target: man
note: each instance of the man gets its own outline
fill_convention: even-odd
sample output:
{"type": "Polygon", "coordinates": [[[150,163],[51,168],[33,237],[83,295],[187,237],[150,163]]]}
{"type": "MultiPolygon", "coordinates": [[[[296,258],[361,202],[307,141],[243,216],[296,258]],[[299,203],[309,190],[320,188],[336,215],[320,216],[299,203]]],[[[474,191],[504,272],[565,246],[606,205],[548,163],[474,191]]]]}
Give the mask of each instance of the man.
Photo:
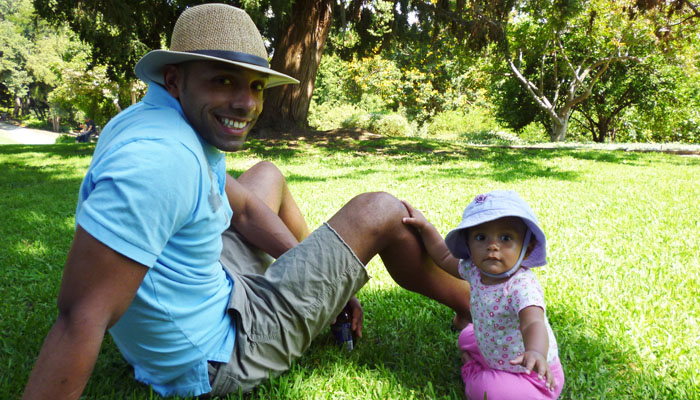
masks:
{"type": "Polygon", "coordinates": [[[284,372],[349,301],[351,305],[353,330],[361,336],[363,309],[353,296],[368,279],[364,266],[378,253],[394,279],[402,286],[433,298],[457,311],[456,325],[464,325],[469,317],[467,285],[438,269],[427,257],[415,232],[404,226],[401,218],[409,215],[401,202],[384,192],[358,195],[311,235],[279,169],[262,161],[235,179],[226,174],[223,152],[239,149],[261,112],[264,88],[297,81],[268,67],[264,42],[252,21],[244,11],[227,5],[207,4],[187,9],[176,22],[169,51],[157,50],[146,55],[136,66],[136,74],[150,85],[145,99],[114,118],[103,130],[81,189],[76,214],[76,232],[67,260],[58,300],[59,314],[43,345],[25,391],[24,398],[79,398],[90,375],[107,329],[127,361],[134,367],[135,377],[162,395],[221,395],[239,390],[248,391],[270,376],[284,372]]]}
{"type": "Polygon", "coordinates": [[[89,142],[91,135],[95,133],[96,129],[94,122],[89,118],[85,118],[85,124],[79,135],[75,138],[77,143],[85,142],[89,142]]]}

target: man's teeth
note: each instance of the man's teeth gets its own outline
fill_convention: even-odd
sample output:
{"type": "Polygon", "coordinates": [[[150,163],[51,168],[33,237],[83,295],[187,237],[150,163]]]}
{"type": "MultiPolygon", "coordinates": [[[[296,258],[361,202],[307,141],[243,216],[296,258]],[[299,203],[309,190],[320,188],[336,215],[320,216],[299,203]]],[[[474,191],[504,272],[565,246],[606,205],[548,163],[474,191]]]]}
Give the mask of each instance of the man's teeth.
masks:
{"type": "Polygon", "coordinates": [[[221,122],[227,127],[233,129],[240,129],[244,128],[247,124],[247,122],[243,121],[237,121],[229,119],[223,118],[221,118],[221,122]]]}

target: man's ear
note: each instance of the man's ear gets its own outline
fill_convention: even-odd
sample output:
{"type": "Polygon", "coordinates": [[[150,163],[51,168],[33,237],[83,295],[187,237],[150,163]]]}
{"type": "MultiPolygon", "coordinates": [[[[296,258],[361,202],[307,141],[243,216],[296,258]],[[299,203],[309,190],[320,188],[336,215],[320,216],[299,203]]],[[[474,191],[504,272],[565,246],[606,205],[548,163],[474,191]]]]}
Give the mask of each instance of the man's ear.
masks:
{"type": "Polygon", "coordinates": [[[164,65],[163,70],[164,86],[170,95],[179,100],[180,94],[180,87],[181,81],[182,69],[175,65],[164,65]]]}

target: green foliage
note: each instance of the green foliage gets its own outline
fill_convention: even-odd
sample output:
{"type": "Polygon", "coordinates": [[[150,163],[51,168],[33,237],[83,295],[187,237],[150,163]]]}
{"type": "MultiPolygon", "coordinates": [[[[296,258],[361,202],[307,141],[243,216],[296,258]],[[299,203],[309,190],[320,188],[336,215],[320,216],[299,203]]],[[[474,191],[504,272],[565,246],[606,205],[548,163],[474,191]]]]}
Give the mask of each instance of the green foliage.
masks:
{"type": "Polygon", "coordinates": [[[347,65],[336,54],[327,54],[322,57],[316,77],[315,86],[312,103],[321,104],[333,104],[345,102],[348,98],[345,94],[345,84],[351,79],[351,75],[347,65]]]}
{"type": "Polygon", "coordinates": [[[533,121],[519,130],[518,135],[522,140],[528,143],[540,143],[549,141],[549,135],[547,131],[541,123],[536,121],[533,121]]]}
{"type": "Polygon", "coordinates": [[[105,68],[99,65],[91,66],[88,61],[90,55],[89,48],[78,41],[74,34],[64,26],[51,27],[42,20],[34,21],[34,14],[31,1],[23,0],[12,9],[16,12],[0,22],[0,41],[6,42],[8,57],[3,56],[0,66],[0,81],[8,90],[12,97],[18,97],[26,108],[32,106],[37,118],[41,119],[41,126],[49,126],[48,118],[59,117],[64,127],[75,123],[76,113],[80,112],[93,118],[99,124],[103,124],[117,112],[112,101],[117,98],[115,86],[106,77],[105,68]],[[10,37],[2,33],[15,32],[16,36],[10,37]]]}
{"type": "Polygon", "coordinates": [[[426,133],[428,137],[442,138],[446,138],[452,135],[458,135],[466,131],[470,121],[466,115],[461,111],[451,110],[439,113],[432,118],[426,125],[426,133]]]}
{"type": "Polygon", "coordinates": [[[313,100],[310,106],[308,122],[311,127],[318,130],[332,130],[343,126],[343,122],[356,115],[366,114],[364,111],[350,104],[336,104],[329,102],[318,104],[313,100]]]}
{"type": "Polygon", "coordinates": [[[318,104],[329,103],[336,104],[349,103],[369,113],[397,112],[404,115],[411,121],[419,125],[426,123],[432,116],[441,111],[462,108],[482,98],[484,94],[479,90],[483,87],[484,77],[477,67],[481,64],[466,65],[447,58],[448,53],[442,47],[434,51],[429,48],[419,50],[420,56],[406,54],[410,49],[402,49],[397,45],[397,50],[389,53],[385,56],[376,55],[344,61],[337,55],[326,55],[322,60],[317,77],[314,101],[318,104]]]}
{"type": "Polygon", "coordinates": [[[58,144],[74,143],[77,141],[76,140],[75,136],[62,134],[64,135],[59,135],[56,139],[55,143],[58,144]]]}
{"type": "Polygon", "coordinates": [[[27,69],[27,63],[28,53],[32,47],[31,40],[27,35],[29,29],[31,29],[29,12],[31,8],[28,0],[15,1],[7,0],[0,0],[0,6],[6,13],[0,21],[0,48],[3,54],[0,58],[0,81],[10,95],[3,98],[3,105],[11,106],[15,96],[24,98],[29,92],[29,86],[34,82],[27,69]]]}
{"type": "Polygon", "coordinates": [[[633,18],[634,1],[600,0],[585,2],[565,1],[553,2],[535,0],[523,3],[515,17],[498,21],[506,30],[498,45],[506,64],[495,63],[492,72],[491,93],[499,119],[516,131],[534,121],[549,122],[549,129],[553,140],[562,138],[565,132],[557,129],[567,122],[574,106],[580,111],[579,127],[586,127],[595,141],[615,140],[615,127],[625,108],[634,105],[640,112],[655,102],[666,102],[663,90],[657,90],[659,85],[653,82],[655,71],[662,70],[672,53],[687,54],[694,45],[692,40],[676,43],[678,47],[672,52],[663,53],[654,31],[654,24],[643,18],[633,18]],[[636,73],[633,64],[645,59],[645,68],[636,73]],[[587,104],[580,104],[588,98],[587,104]]]}
{"type": "Polygon", "coordinates": [[[348,117],[342,121],[341,126],[347,128],[367,130],[382,136],[391,137],[398,137],[413,136],[417,133],[415,125],[410,123],[405,116],[399,113],[391,112],[386,113],[376,112],[367,112],[363,110],[359,110],[347,116],[348,117]]]}
{"type": "Polygon", "coordinates": [[[413,136],[415,133],[415,129],[404,116],[398,113],[390,113],[382,115],[371,125],[370,129],[374,132],[382,136],[389,137],[400,137],[413,136]]]}
{"type": "Polygon", "coordinates": [[[500,129],[494,118],[490,115],[489,110],[483,107],[470,107],[466,113],[457,110],[445,111],[438,114],[428,121],[426,125],[426,136],[433,138],[450,139],[475,137],[497,131],[500,129]]]}
{"type": "Polygon", "coordinates": [[[149,49],[160,48],[165,36],[171,33],[176,17],[185,5],[180,2],[153,2],[123,1],[117,6],[107,6],[104,1],[98,0],[81,1],[78,7],[72,0],[32,0],[38,15],[56,26],[69,25],[82,41],[89,44],[92,50],[89,54],[93,65],[107,65],[107,72],[111,79],[126,79],[134,77],[133,68],[135,64],[149,49]]]}

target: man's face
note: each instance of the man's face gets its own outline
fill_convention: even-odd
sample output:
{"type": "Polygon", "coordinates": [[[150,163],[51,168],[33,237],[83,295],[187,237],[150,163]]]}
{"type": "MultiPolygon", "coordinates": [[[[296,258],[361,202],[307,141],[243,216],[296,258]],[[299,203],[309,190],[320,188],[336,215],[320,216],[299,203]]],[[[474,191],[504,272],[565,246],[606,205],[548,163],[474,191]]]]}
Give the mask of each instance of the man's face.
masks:
{"type": "Polygon", "coordinates": [[[165,85],[169,93],[178,99],[189,122],[198,134],[211,145],[223,151],[233,151],[239,149],[243,144],[247,135],[255,124],[262,110],[263,102],[263,90],[267,81],[267,74],[242,68],[221,62],[211,61],[193,61],[173,66],[166,66],[164,71],[165,85]]]}

